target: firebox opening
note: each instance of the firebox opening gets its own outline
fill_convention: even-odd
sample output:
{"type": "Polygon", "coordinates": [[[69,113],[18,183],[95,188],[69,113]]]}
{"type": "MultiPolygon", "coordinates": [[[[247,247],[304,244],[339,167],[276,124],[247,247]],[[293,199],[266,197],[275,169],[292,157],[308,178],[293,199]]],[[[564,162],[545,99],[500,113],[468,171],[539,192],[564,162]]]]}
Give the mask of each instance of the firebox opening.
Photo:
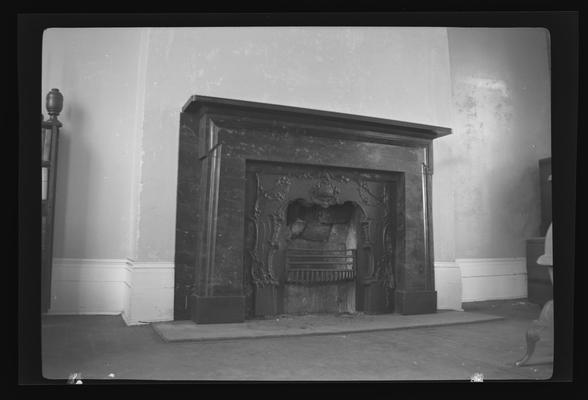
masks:
{"type": "Polygon", "coordinates": [[[287,209],[287,225],[289,229],[289,238],[293,243],[309,249],[318,248],[322,248],[335,250],[352,249],[356,249],[355,232],[349,232],[355,209],[354,203],[349,201],[339,205],[335,205],[325,208],[318,205],[306,202],[305,200],[300,199],[290,203],[287,209]]]}
{"type": "Polygon", "coordinates": [[[286,261],[286,288],[285,311],[291,313],[355,312],[355,305],[356,251],[357,250],[356,225],[358,217],[357,206],[351,201],[326,207],[300,199],[289,203],[286,214],[287,236],[286,261]]]}

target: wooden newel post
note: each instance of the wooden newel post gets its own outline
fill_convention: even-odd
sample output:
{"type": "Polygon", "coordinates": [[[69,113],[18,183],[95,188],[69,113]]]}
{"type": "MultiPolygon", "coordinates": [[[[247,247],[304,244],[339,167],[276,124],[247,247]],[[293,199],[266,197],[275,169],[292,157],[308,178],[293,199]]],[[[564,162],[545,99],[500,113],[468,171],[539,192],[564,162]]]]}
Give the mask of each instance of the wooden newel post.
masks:
{"type": "Polygon", "coordinates": [[[54,215],[55,192],[56,186],[57,156],[59,133],[59,128],[63,125],[57,118],[62,110],[63,106],[63,96],[58,89],[53,89],[46,95],[46,108],[50,117],[46,122],[41,114],[41,138],[42,204],[42,250],[41,254],[42,280],[42,312],[45,313],[49,310],[51,302],[51,285],[54,215]]]}

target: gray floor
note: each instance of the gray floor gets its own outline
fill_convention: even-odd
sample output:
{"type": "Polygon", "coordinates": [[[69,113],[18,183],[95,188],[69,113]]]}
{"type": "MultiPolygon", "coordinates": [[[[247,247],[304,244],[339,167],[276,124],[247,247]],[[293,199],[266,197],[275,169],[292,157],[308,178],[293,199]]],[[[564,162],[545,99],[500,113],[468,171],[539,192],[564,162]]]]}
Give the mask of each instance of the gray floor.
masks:
{"type": "Polygon", "coordinates": [[[538,318],[540,307],[522,300],[463,304],[466,311],[503,316],[503,320],[460,325],[332,335],[230,340],[207,342],[188,342],[166,343],[148,326],[127,327],[119,316],[50,316],[43,319],[43,373],[46,378],[64,380],[75,371],[85,379],[197,380],[303,380],[469,380],[476,373],[482,374],[485,380],[548,379],[552,373],[553,341],[551,336],[539,342],[534,356],[526,367],[516,367],[512,364],[525,353],[524,335],[532,320],[538,318]]]}

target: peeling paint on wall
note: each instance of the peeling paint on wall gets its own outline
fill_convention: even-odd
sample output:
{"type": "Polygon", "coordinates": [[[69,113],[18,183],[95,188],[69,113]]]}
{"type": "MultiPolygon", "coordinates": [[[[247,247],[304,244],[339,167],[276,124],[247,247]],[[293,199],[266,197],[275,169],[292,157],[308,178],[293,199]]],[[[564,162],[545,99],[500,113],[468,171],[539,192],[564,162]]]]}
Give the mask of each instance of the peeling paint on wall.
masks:
{"type": "Polygon", "coordinates": [[[473,86],[474,88],[481,89],[494,90],[500,92],[502,97],[509,97],[510,95],[505,82],[503,80],[487,78],[475,77],[468,77],[462,80],[463,84],[473,86]]]}
{"type": "Polygon", "coordinates": [[[539,30],[527,29],[448,29],[452,69],[454,116],[454,135],[447,140],[453,143],[455,183],[456,258],[520,257],[525,255],[525,239],[538,235],[539,219],[539,202],[538,159],[548,156],[551,150],[544,145],[550,134],[548,105],[549,78],[543,33],[539,30]]]}

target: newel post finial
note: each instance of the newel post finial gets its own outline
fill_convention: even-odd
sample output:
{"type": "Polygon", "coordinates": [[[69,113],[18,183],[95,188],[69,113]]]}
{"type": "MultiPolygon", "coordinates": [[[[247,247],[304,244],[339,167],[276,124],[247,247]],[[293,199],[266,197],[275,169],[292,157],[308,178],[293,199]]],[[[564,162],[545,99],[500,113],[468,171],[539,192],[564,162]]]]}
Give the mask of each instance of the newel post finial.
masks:
{"type": "Polygon", "coordinates": [[[50,120],[57,121],[57,117],[63,109],[63,96],[58,89],[54,88],[46,95],[46,108],[50,116],[50,120]]]}

